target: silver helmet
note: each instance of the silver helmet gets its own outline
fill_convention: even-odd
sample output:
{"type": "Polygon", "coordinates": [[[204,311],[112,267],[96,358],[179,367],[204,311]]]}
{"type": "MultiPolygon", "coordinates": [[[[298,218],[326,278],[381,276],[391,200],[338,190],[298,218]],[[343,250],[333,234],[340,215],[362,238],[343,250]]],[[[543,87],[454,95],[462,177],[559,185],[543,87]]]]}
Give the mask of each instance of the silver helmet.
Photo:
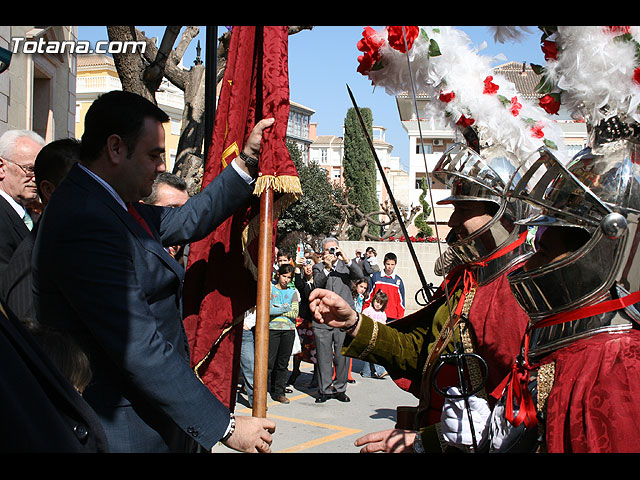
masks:
{"type": "MultiPolygon", "coordinates": [[[[592,131],[592,146],[581,151],[565,166],[550,152],[543,148],[537,152],[538,158],[510,187],[510,197],[528,202],[540,209],[539,213],[517,223],[544,229],[550,227],[572,227],[585,234],[586,241],[565,256],[551,263],[528,270],[520,269],[511,273],[509,279],[512,290],[519,303],[529,315],[533,324],[551,315],[574,310],[580,307],[623,296],[640,289],[640,259],[637,255],[640,236],[638,221],[640,213],[640,138],[631,125],[624,125],[615,117],[603,122],[592,131]]],[[[628,328],[630,319],[640,321],[639,305],[632,305],[624,310],[627,319],[618,318],[614,315],[603,315],[562,326],[563,334],[547,332],[548,340],[573,337],[612,328],[628,328]]]]}
{"type": "Polygon", "coordinates": [[[532,254],[532,247],[526,242],[520,242],[520,245],[497,258],[492,257],[499,251],[508,247],[526,235],[527,228],[515,223],[530,214],[527,203],[516,201],[507,201],[505,193],[508,183],[516,172],[520,162],[515,155],[498,143],[482,149],[480,153],[463,143],[454,143],[443,155],[433,170],[432,175],[450,188],[450,196],[437,202],[440,205],[460,201],[476,201],[489,202],[496,205],[497,211],[489,222],[478,230],[463,238],[455,238],[451,235],[448,236],[449,249],[453,251],[462,263],[471,264],[483,263],[483,268],[478,270],[478,283],[486,283],[532,254]]]}

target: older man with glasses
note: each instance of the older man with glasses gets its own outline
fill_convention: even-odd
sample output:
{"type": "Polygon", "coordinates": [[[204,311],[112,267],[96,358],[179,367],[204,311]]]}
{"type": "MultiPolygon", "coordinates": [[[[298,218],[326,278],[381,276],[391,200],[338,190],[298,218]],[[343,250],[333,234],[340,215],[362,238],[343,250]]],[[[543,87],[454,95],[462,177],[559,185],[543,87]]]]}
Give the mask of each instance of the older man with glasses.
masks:
{"type": "Polygon", "coordinates": [[[38,134],[27,130],[9,130],[0,137],[0,278],[4,274],[5,268],[15,249],[28,233],[32,227],[33,223],[25,206],[37,197],[36,183],[34,177],[34,161],[45,142],[38,134]]]}

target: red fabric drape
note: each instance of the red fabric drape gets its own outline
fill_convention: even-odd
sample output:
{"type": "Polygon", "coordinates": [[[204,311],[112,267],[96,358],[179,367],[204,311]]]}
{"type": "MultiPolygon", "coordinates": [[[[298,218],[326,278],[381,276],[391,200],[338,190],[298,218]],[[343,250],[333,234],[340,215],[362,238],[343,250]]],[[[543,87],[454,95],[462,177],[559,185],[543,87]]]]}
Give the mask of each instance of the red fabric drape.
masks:
{"type": "MultiPolygon", "coordinates": [[[[232,30],[227,64],[219,98],[211,144],[204,166],[203,188],[222,172],[242,150],[246,139],[257,122],[263,118],[275,118],[275,124],[264,132],[260,151],[259,178],[256,184],[254,199],[248,207],[237,212],[203,240],[191,244],[184,286],[184,324],[190,346],[192,366],[203,382],[230,409],[234,409],[240,350],[243,313],[256,304],[256,279],[259,196],[268,180],[281,200],[291,194],[295,198],[300,192],[298,177],[286,146],[285,140],[289,111],[288,52],[288,31],[286,26],[235,26],[232,30]]],[[[276,217],[273,226],[273,238],[276,238],[276,217]]]]}
{"type": "Polygon", "coordinates": [[[640,417],[636,414],[640,385],[640,331],[631,330],[625,333],[613,334],[603,333],[579,341],[550,355],[545,361],[555,361],[555,380],[547,404],[546,441],[549,453],[640,453],[640,417]]]}

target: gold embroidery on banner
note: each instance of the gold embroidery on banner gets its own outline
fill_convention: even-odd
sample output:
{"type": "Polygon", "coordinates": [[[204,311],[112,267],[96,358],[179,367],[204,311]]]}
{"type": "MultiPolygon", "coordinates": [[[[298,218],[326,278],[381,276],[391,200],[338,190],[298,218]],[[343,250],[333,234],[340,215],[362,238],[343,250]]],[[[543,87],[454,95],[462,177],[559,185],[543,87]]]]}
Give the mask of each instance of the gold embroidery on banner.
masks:
{"type": "Polygon", "coordinates": [[[239,150],[238,146],[236,142],[234,142],[228,146],[223,152],[222,157],[222,163],[224,168],[228,167],[227,158],[233,155],[233,159],[239,155],[239,150]]]}

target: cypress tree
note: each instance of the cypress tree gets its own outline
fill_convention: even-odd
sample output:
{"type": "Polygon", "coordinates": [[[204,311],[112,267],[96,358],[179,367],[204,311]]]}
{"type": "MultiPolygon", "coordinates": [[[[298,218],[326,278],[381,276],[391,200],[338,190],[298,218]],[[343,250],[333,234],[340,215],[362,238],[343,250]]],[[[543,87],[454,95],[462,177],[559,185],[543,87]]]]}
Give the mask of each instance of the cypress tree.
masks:
{"type": "MultiPolygon", "coordinates": [[[[359,206],[362,212],[367,213],[379,210],[376,188],[377,169],[374,158],[367,141],[354,108],[349,108],[345,120],[343,170],[344,180],[350,202],[359,206]]],[[[372,113],[370,108],[359,108],[360,112],[370,136],[372,138],[372,113]]],[[[360,238],[361,229],[353,226],[349,232],[349,239],[356,240],[360,238]]],[[[380,234],[379,226],[370,223],[368,231],[375,236],[380,234]]]]}

